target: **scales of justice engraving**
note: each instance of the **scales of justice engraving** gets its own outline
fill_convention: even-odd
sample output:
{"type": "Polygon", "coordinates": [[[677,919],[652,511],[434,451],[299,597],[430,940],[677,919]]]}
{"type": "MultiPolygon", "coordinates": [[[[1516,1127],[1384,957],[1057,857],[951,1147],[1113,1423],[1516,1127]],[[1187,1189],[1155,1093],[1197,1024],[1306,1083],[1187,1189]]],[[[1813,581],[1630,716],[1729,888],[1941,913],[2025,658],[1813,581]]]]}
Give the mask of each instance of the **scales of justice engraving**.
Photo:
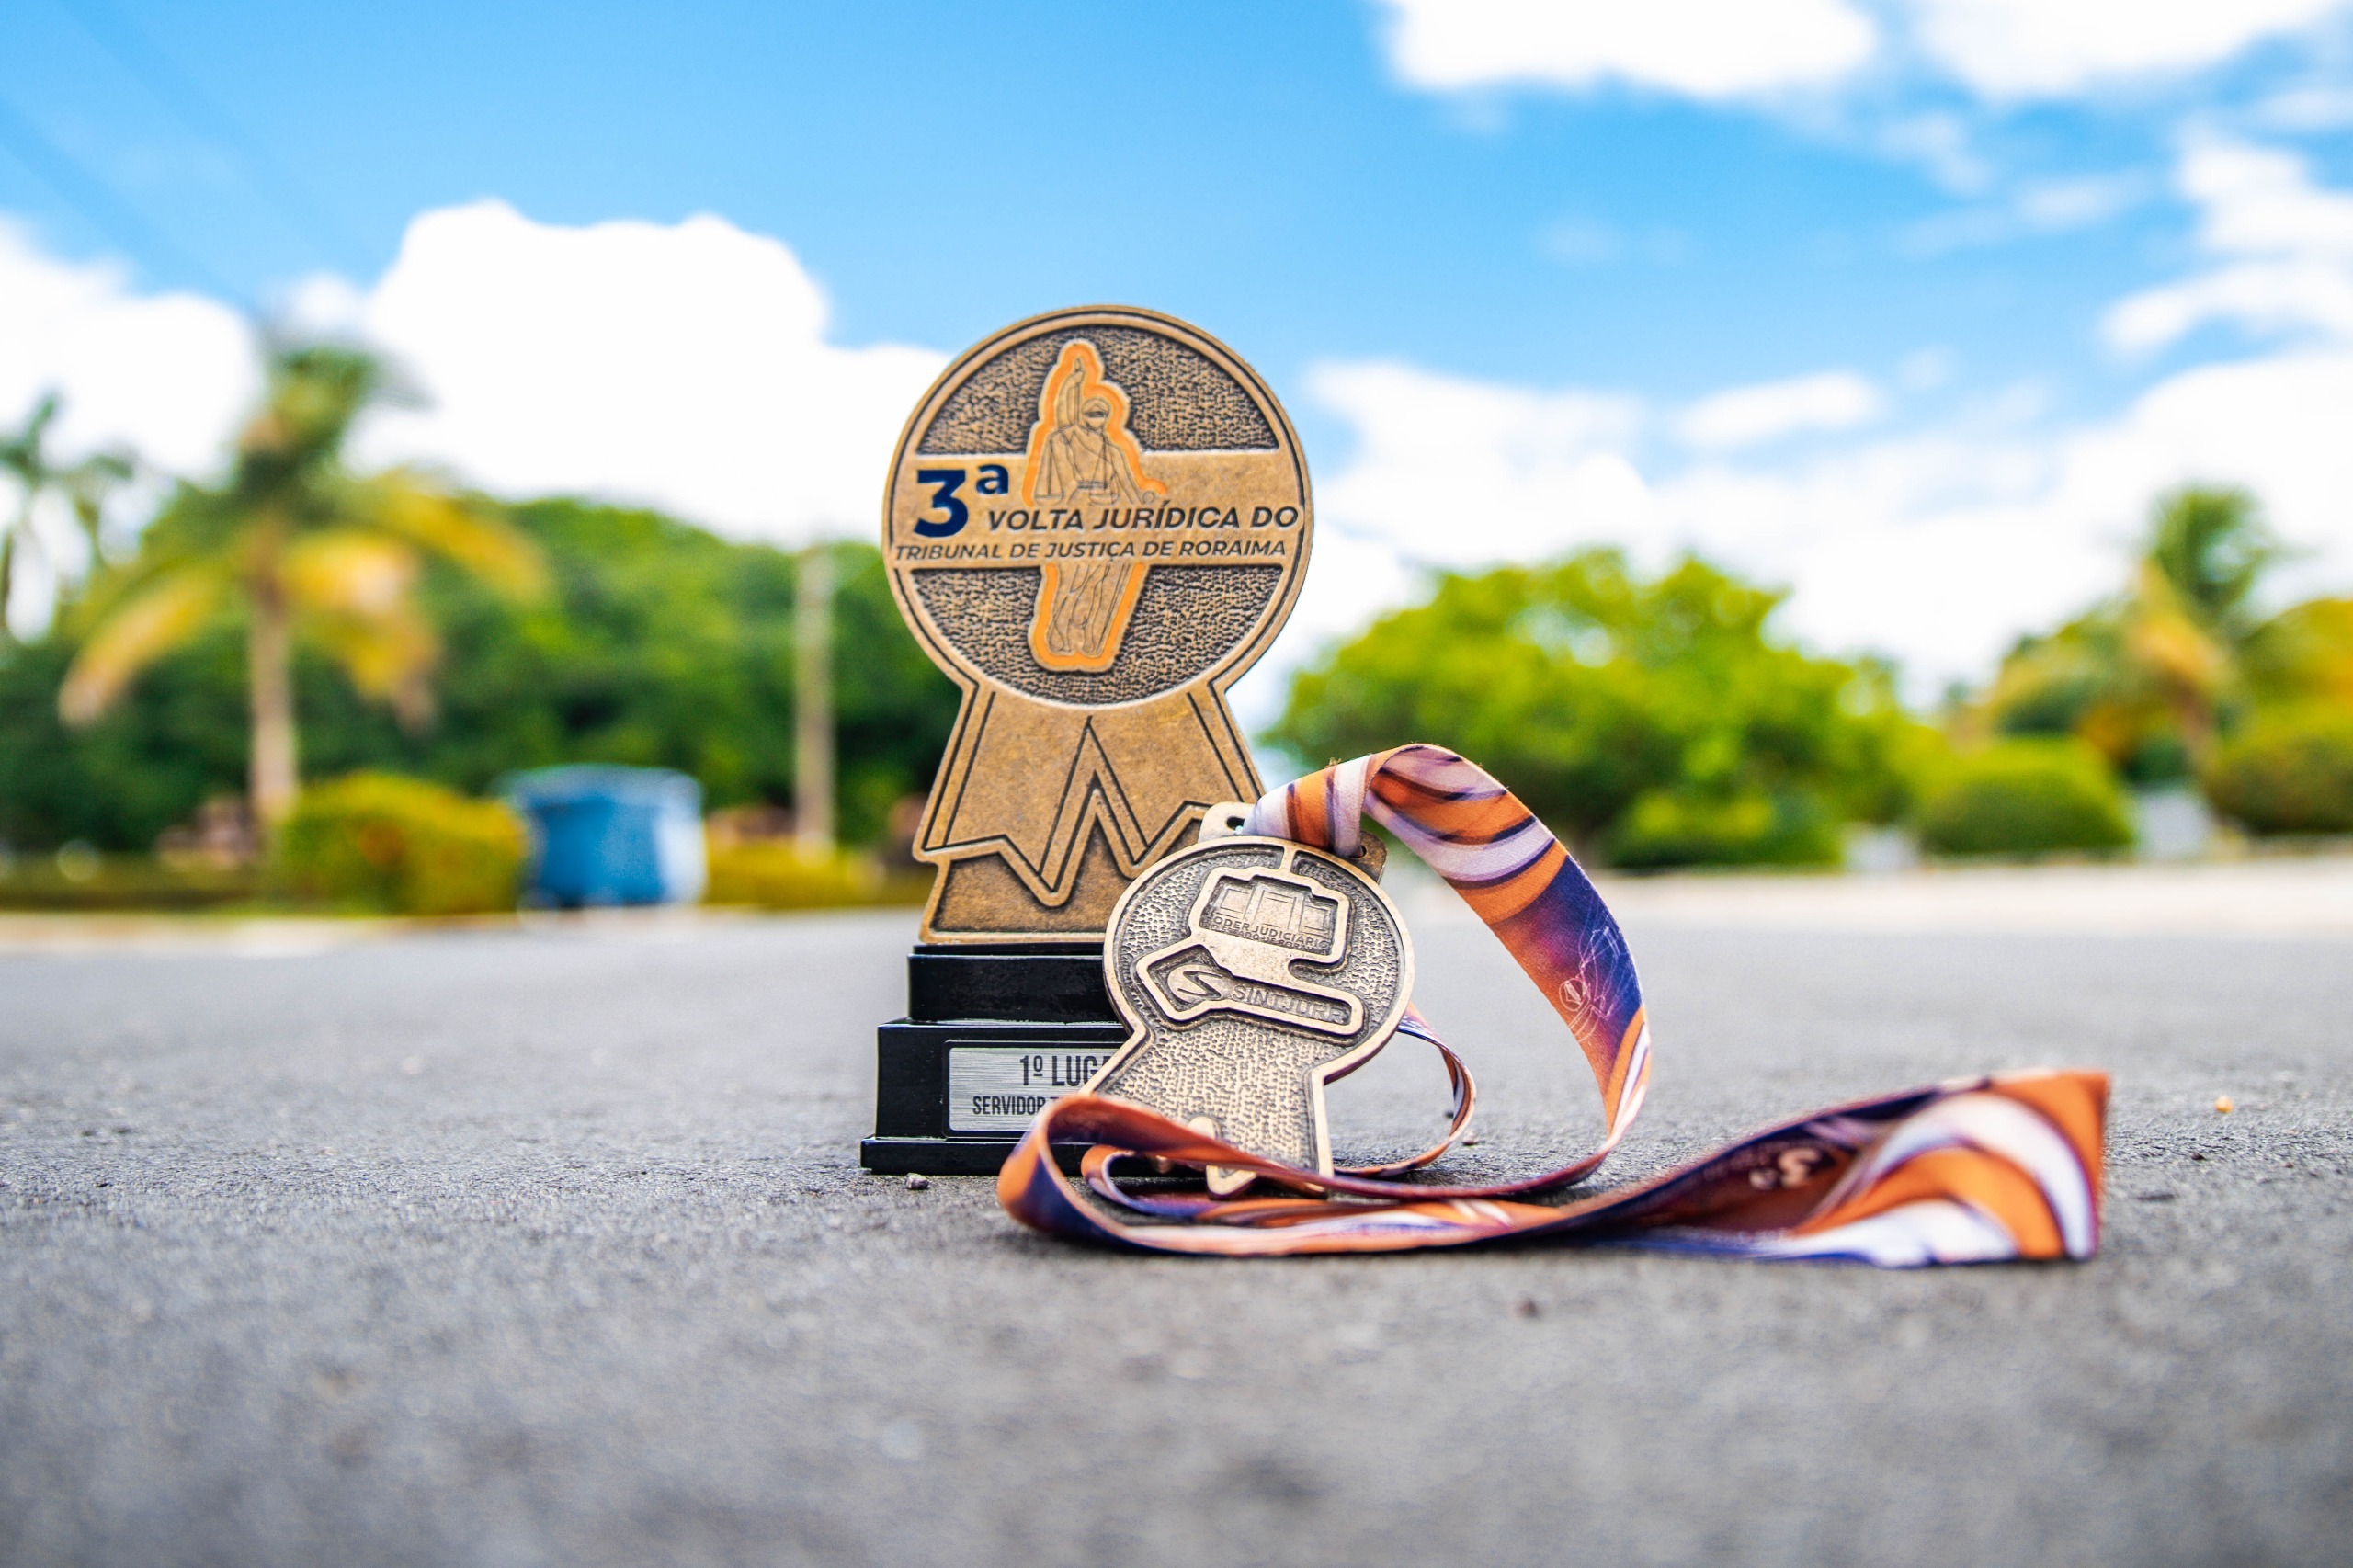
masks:
{"type": "Polygon", "coordinates": [[[885,504],[884,552],[895,599],[919,642],[964,693],[915,849],[938,869],[921,934],[931,944],[1096,939],[1119,896],[1142,869],[1186,843],[1210,804],[1256,796],[1262,787],[1224,693],[1280,631],[1302,582],[1313,527],[1305,464],[1286,415],[1256,373],[1215,339],[1167,315],[1127,307],[1088,307],[1019,322],[968,350],[941,375],[910,418],[893,460],[885,504]]]}
{"type": "MultiPolygon", "coordinates": [[[[1107,985],[1130,1030],[1127,1040],[1087,1086],[1088,1092],[1130,1100],[1256,1153],[1329,1175],[1334,1164],[1324,1089],[1376,1053],[1392,1034],[1410,996],[1413,971],[1410,939],[1393,904],[1358,866],[1318,849],[1270,838],[1222,835],[1214,812],[1201,842],[1153,866],[1133,882],[1110,916],[1104,958],[1107,985]]],[[[1227,1195],[1248,1184],[1247,1173],[1211,1170],[1211,1189],[1227,1195]]]]}

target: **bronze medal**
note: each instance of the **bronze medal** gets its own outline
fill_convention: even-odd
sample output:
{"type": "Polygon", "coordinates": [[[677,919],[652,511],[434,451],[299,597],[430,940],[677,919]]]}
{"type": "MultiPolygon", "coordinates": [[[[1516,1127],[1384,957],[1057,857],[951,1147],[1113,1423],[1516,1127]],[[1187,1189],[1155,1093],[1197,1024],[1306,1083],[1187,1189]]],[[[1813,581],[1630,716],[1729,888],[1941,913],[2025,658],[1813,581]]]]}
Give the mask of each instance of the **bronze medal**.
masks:
{"type": "MultiPolygon", "coordinates": [[[[1208,837],[1222,825],[1213,819],[1201,842],[1151,867],[1131,884],[1111,915],[1103,954],[1107,987],[1131,1032],[1120,1051],[1087,1086],[1090,1093],[1132,1101],[1249,1153],[1328,1176],[1334,1169],[1324,1086],[1375,1054],[1393,1032],[1410,999],[1414,967],[1410,940],[1393,903],[1358,866],[1326,852],[1284,840],[1252,836],[1208,837]]],[[[1228,1193],[1246,1184],[1247,1175],[1211,1170],[1211,1189],[1228,1193]]]]}

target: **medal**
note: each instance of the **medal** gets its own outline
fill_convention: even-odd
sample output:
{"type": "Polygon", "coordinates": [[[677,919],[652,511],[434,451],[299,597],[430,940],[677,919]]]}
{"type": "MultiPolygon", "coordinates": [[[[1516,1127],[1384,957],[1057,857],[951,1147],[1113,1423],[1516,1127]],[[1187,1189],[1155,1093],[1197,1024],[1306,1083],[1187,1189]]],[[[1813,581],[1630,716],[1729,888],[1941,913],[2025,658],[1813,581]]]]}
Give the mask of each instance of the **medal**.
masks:
{"type": "Polygon", "coordinates": [[[1242,807],[1214,808],[1199,843],[1143,870],[1113,912],[1104,960],[1106,982],[1131,1029],[1126,1042],[1083,1091],[1046,1105],[998,1175],[999,1202],[1024,1225],[1135,1250],[1238,1256],[1403,1250],[1535,1238],[1768,1258],[1840,1258],[1885,1266],[2090,1257],[2097,1252],[2107,1074],[2042,1070],[1949,1081],[1829,1108],[1766,1129],[1656,1179],[1593,1197],[1567,1194],[1597,1169],[1640,1114],[1652,1049],[1641,986],[1622,935],[1593,884],[1540,821],[1483,770],[1443,748],[1414,744],[1338,764],[1242,807]],[[1466,1124],[1472,1091],[1462,1063],[1409,1009],[1412,950],[1394,907],[1354,861],[1367,854],[1366,818],[1384,825],[1462,895],[1551,1002],[1589,1067],[1608,1117],[1599,1146],[1535,1177],[1470,1187],[1397,1178],[1440,1157],[1447,1142],[1399,1165],[1362,1171],[1335,1165],[1323,1100],[1325,1085],[1368,1059],[1392,1032],[1413,1032],[1441,1051],[1457,1087],[1451,1139],[1466,1124]],[[1112,1175],[1121,1153],[1201,1170],[1207,1192],[1142,1190],[1112,1175]],[[1055,1141],[1091,1141],[1075,1186],[1053,1164],[1055,1141]]]}
{"type": "MultiPolygon", "coordinates": [[[[1402,918],[1376,881],[1338,855],[1282,839],[1233,835],[1226,826],[1247,807],[1214,807],[1199,843],[1154,864],[1131,883],[1113,911],[1105,936],[1105,983],[1131,1034],[1086,1090],[1149,1107],[1173,1120],[1292,1167],[1329,1175],[1334,1170],[1324,1087],[1381,1051],[1405,1013],[1413,978],[1413,954],[1402,918]]],[[[1249,1172],[1219,1168],[1209,1173],[1209,1189],[1222,1196],[1248,1185],[1249,1172]]]]}

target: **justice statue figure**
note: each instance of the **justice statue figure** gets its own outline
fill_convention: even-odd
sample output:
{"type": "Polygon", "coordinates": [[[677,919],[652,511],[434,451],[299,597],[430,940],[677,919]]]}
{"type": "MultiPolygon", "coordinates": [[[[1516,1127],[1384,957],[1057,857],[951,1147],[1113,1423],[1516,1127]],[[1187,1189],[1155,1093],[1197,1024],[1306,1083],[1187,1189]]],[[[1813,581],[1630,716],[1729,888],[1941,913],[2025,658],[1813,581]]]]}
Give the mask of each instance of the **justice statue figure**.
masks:
{"type": "MultiPolygon", "coordinates": [[[[1081,517],[1090,501],[1105,511],[1122,504],[1131,508],[1167,493],[1166,483],[1144,476],[1141,453],[1128,429],[1125,395],[1103,380],[1099,358],[1089,342],[1070,343],[1048,382],[1044,398],[1051,414],[1040,417],[1033,434],[1024,476],[1024,500],[1029,504],[1065,503],[1081,517]]],[[[1116,657],[1148,566],[1116,559],[1052,561],[1042,566],[1040,602],[1031,634],[1032,652],[1043,668],[1101,671],[1116,657]]]]}

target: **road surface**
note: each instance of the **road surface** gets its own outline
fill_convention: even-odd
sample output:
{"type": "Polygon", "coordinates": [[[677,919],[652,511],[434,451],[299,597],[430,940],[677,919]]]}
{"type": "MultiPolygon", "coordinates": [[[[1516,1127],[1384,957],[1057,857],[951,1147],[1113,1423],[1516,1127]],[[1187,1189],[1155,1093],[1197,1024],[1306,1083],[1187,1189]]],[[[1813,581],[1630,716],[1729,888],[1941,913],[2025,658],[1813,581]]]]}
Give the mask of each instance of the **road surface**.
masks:
{"type": "MultiPolygon", "coordinates": [[[[1629,927],[1654,1010],[1658,1060],[1645,1119],[1603,1179],[1640,1176],[1790,1111],[1947,1075],[2035,1064],[2100,1063],[2115,1073],[2106,1253],[2093,1265],[1889,1272],[1543,1249],[1392,1258],[1224,1262],[1112,1256],[1017,1233],[980,1179],[938,1178],[922,1191],[856,1168],[870,1111],[871,1027],[900,1006],[904,915],[598,923],[333,940],[97,944],[0,955],[0,1562],[134,1564],[1341,1563],[2343,1562],[2353,1525],[2353,942],[2336,933],[1871,928],[1826,929],[1631,896],[1629,927]]],[[[1482,1074],[1481,1142],[1451,1162],[1459,1174],[1534,1168],[1594,1136],[1594,1093],[1542,1004],[1475,922],[1415,899],[1424,1006],[1482,1074]]],[[[1334,1096],[1348,1146],[1402,1148],[1438,1123],[1440,1075],[1398,1050],[1334,1096]]]]}

